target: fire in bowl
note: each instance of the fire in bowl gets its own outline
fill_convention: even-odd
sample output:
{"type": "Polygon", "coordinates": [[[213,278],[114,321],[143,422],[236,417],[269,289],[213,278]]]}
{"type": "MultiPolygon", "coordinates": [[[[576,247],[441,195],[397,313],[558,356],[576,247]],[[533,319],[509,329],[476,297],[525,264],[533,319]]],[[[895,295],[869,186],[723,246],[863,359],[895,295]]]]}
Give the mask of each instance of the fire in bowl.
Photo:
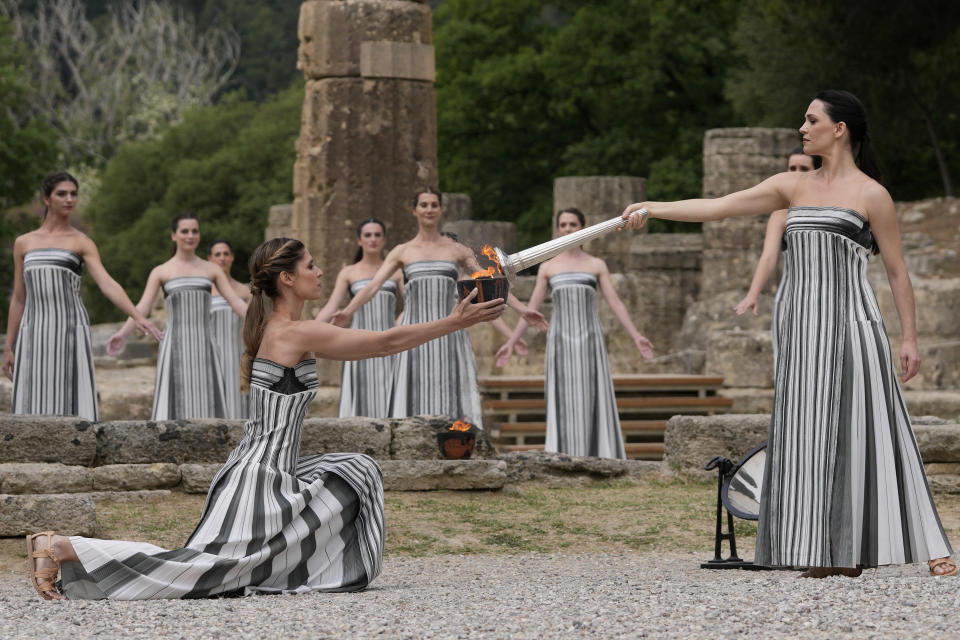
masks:
{"type": "Polygon", "coordinates": [[[473,302],[483,302],[500,298],[506,300],[509,289],[509,283],[506,277],[502,276],[493,276],[491,277],[479,277],[475,279],[470,279],[458,280],[457,285],[458,293],[461,300],[468,295],[479,286],[480,290],[473,302]]]}
{"type": "Polygon", "coordinates": [[[448,430],[438,432],[437,437],[440,453],[443,458],[451,460],[460,459],[469,459],[475,446],[477,428],[469,423],[457,420],[448,430]]]}

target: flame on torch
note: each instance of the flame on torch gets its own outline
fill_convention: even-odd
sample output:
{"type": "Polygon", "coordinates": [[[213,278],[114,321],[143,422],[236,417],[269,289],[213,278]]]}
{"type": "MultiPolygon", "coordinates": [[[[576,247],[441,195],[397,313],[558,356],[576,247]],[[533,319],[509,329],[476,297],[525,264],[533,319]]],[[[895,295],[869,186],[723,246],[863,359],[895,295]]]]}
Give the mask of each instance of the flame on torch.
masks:
{"type": "Polygon", "coordinates": [[[462,421],[458,420],[453,423],[449,429],[451,431],[460,431],[464,432],[470,430],[471,426],[469,423],[462,421]]]}
{"type": "MultiPolygon", "coordinates": [[[[496,270],[500,275],[504,275],[503,274],[499,260],[493,247],[489,245],[484,245],[481,250],[481,253],[487,257],[491,261],[496,265],[496,270]]],[[[491,271],[491,276],[493,275],[491,271]]]]}

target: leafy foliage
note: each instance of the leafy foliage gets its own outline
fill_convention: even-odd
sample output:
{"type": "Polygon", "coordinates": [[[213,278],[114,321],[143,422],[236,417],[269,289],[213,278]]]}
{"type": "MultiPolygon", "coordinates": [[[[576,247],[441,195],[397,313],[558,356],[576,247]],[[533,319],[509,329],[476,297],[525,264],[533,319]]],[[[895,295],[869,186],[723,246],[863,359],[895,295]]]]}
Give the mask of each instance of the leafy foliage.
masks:
{"type": "Polygon", "coordinates": [[[476,218],[517,218],[521,245],[548,235],[554,177],[566,175],[637,175],[649,177],[649,197],[662,199],[697,196],[700,191],[702,138],[707,127],[739,125],[723,95],[723,79],[734,60],[728,36],[735,22],[737,4],[731,1],[613,0],[600,4],[535,0],[445,0],[435,15],[439,144],[442,190],[470,192],[476,218]]]}
{"type": "MultiPolygon", "coordinates": [[[[103,173],[98,196],[87,211],[87,220],[92,226],[106,267],[137,301],[151,269],[170,257],[169,222],[180,211],[193,211],[200,219],[203,238],[210,240],[222,236],[231,240],[237,253],[233,276],[246,281],[245,266],[252,250],[262,242],[269,206],[292,200],[292,149],[299,129],[299,113],[303,98],[303,86],[298,84],[259,106],[236,95],[225,97],[217,106],[199,107],[186,113],[183,121],[157,139],[130,143],[120,148],[103,173]]],[[[96,292],[85,302],[95,322],[117,317],[117,311],[96,292]]],[[[85,292],[95,291],[96,287],[85,287],[85,292]]]]}
{"type": "Polygon", "coordinates": [[[0,319],[0,332],[5,331],[10,288],[13,280],[13,266],[11,254],[13,238],[24,230],[17,217],[6,210],[12,206],[28,200],[47,171],[55,163],[58,151],[57,138],[52,128],[42,119],[31,117],[24,105],[24,97],[29,90],[28,78],[21,62],[26,54],[21,44],[13,38],[10,22],[0,14],[0,240],[0,308],[2,312],[0,319]]]}
{"type": "Polygon", "coordinates": [[[960,170],[960,26],[960,5],[949,0],[921,0],[913,4],[890,0],[852,0],[842,3],[796,3],[785,0],[746,0],[732,39],[746,64],[731,71],[726,92],[740,115],[751,125],[800,125],[807,102],[819,89],[840,88],[854,92],[867,106],[872,139],[888,184],[896,199],[909,200],[943,194],[960,170]],[[938,164],[937,149],[943,159],[938,164]]]}

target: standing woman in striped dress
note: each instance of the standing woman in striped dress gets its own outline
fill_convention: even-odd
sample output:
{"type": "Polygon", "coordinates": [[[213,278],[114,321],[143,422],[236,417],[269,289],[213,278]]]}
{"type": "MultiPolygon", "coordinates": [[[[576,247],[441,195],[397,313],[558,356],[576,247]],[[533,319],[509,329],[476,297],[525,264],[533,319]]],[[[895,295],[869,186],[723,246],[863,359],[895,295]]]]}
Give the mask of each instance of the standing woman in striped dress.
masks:
{"type": "Polygon", "coordinates": [[[79,187],[76,179],[65,171],[47,175],[42,184],[42,196],[45,207],[43,222],[38,229],[17,237],[14,243],[15,275],[4,348],[4,372],[13,382],[13,413],[77,416],[92,421],[98,420],[98,405],[88,316],[80,296],[81,272],[85,264],[94,281],[106,297],[131,318],[130,323],[159,340],[160,332],[133,304],[125,292],[102,265],[97,248],[91,239],[70,224],[70,216],[77,204],[79,187]]]}
{"type": "Polygon", "coordinates": [[[250,258],[252,298],[244,324],[243,382],[249,383],[251,419],[246,423],[244,438],[214,478],[198,524],[183,548],[167,551],[151,544],[39,533],[27,537],[31,558],[31,582],[44,599],[116,599],[189,598],[242,593],[300,593],[314,591],[355,591],[365,589],[381,570],[384,535],[382,473],[373,458],[352,452],[299,457],[301,429],[307,407],[317,392],[316,357],[357,360],[394,354],[478,323],[497,318],[505,308],[502,299],[472,305],[472,297],[457,304],[449,315],[436,321],[378,331],[348,330],[313,320],[300,320],[305,301],[319,299],[322,274],[301,241],[280,237],[260,245],[250,258]],[[62,595],[55,581],[62,563],[62,595]]]}
{"type": "Polygon", "coordinates": [[[678,221],[709,221],[788,208],[785,232],[785,276],[779,295],[776,324],[775,398],[769,434],[755,558],[757,565],[812,567],[802,576],[859,575],[862,567],[928,561],[931,576],[954,575],[958,569],[934,506],[878,304],[865,272],[870,254],[880,252],[901,323],[903,337],[899,361],[902,381],[910,380],[919,370],[913,289],[903,259],[894,203],[882,184],[868,133],[865,110],[859,100],[847,91],[822,91],[808,105],[801,130],[804,152],[822,157],[822,168],[813,172],[780,173],[751,188],[721,198],[632,204],[623,212],[630,228],[640,228],[648,216],[678,221]]]}
{"type": "MultiPolygon", "coordinates": [[[[234,312],[227,301],[214,286],[211,292],[212,296],[210,310],[211,330],[214,343],[220,354],[224,378],[226,409],[226,418],[246,418],[248,414],[247,406],[248,394],[241,393],[239,373],[240,367],[240,358],[243,351],[241,339],[242,325],[242,318],[234,312]]],[[[249,303],[251,295],[248,286],[232,278],[231,273],[234,256],[232,244],[224,238],[219,238],[210,243],[208,250],[208,260],[222,269],[226,276],[232,289],[244,302],[249,303]]]]}
{"type": "MultiPolygon", "coordinates": [[[[457,303],[456,281],[461,270],[471,273],[481,269],[472,251],[467,247],[440,233],[442,211],[439,194],[427,186],[414,196],[412,213],[418,221],[418,234],[411,240],[394,247],[369,283],[355,295],[346,308],[334,314],[331,321],[340,326],[348,325],[353,314],[376,295],[383,284],[402,268],[405,284],[404,325],[433,321],[446,316],[457,303]]],[[[400,354],[396,369],[391,400],[391,417],[401,417],[431,414],[446,415],[464,419],[482,429],[481,407],[476,378],[476,363],[468,335],[463,331],[400,354]]],[[[536,326],[546,328],[543,315],[522,305],[512,293],[506,302],[536,326]]]]}
{"type": "MultiPolygon", "coordinates": [[[[653,355],[652,344],[636,328],[625,306],[614,289],[606,263],[602,259],[589,255],[580,247],[575,247],[542,264],[539,269],[535,286],[529,304],[531,309],[539,309],[549,285],[552,292],[553,313],[548,334],[545,370],[545,387],[547,423],[545,450],[573,455],[626,459],[625,452],[607,351],[596,306],[597,290],[601,293],[614,314],[631,337],[643,358],[650,359],[653,355]]],[[[556,221],[559,237],[583,229],[586,217],[577,208],[558,211],[556,221]]],[[[506,365],[527,326],[521,319],[510,338],[497,352],[497,366],[506,365]]]]}
{"type": "MultiPolygon", "coordinates": [[[[345,361],[343,365],[339,411],[339,417],[365,416],[375,418],[390,417],[390,396],[395,371],[396,355],[355,361],[345,361]]],[[[347,296],[353,297],[369,283],[383,263],[382,253],[385,242],[385,225],[379,220],[371,218],[358,223],[356,234],[358,247],[353,262],[339,271],[331,297],[315,318],[327,323],[347,296]]],[[[402,295],[402,272],[397,270],[380,288],[373,298],[356,312],[351,324],[351,328],[378,331],[383,331],[395,326],[397,297],[402,295]]]]}
{"type": "MultiPolygon", "coordinates": [[[[171,258],[151,271],[142,297],[137,306],[144,314],[149,310],[159,291],[164,291],[167,322],[159,348],[152,420],[167,420],[227,417],[227,404],[222,363],[212,337],[210,315],[212,289],[215,285],[236,314],[242,317],[246,311],[247,305],[234,290],[227,276],[220,267],[198,257],[196,251],[200,238],[199,223],[195,214],[187,212],[175,216],[171,224],[174,252],[171,258]]],[[[111,356],[119,353],[133,325],[129,320],[108,342],[107,351],[111,356]]]]}

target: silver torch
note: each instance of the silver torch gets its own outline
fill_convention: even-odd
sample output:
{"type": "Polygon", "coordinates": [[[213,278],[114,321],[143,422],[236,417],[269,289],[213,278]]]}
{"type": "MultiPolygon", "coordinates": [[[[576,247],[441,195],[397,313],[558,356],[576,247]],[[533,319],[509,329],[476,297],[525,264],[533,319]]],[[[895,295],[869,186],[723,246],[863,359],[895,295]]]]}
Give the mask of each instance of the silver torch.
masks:
{"type": "MultiPolygon", "coordinates": [[[[494,247],[494,252],[504,274],[510,281],[514,280],[518,272],[543,262],[573,247],[581,245],[589,241],[622,228],[626,225],[626,220],[618,216],[608,220],[585,228],[573,233],[555,238],[548,241],[521,251],[508,255],[498,247],[494,247]]],[[[646,209],[640,209],[633,214],[646,217],[647,213],[646,209]]]]}

